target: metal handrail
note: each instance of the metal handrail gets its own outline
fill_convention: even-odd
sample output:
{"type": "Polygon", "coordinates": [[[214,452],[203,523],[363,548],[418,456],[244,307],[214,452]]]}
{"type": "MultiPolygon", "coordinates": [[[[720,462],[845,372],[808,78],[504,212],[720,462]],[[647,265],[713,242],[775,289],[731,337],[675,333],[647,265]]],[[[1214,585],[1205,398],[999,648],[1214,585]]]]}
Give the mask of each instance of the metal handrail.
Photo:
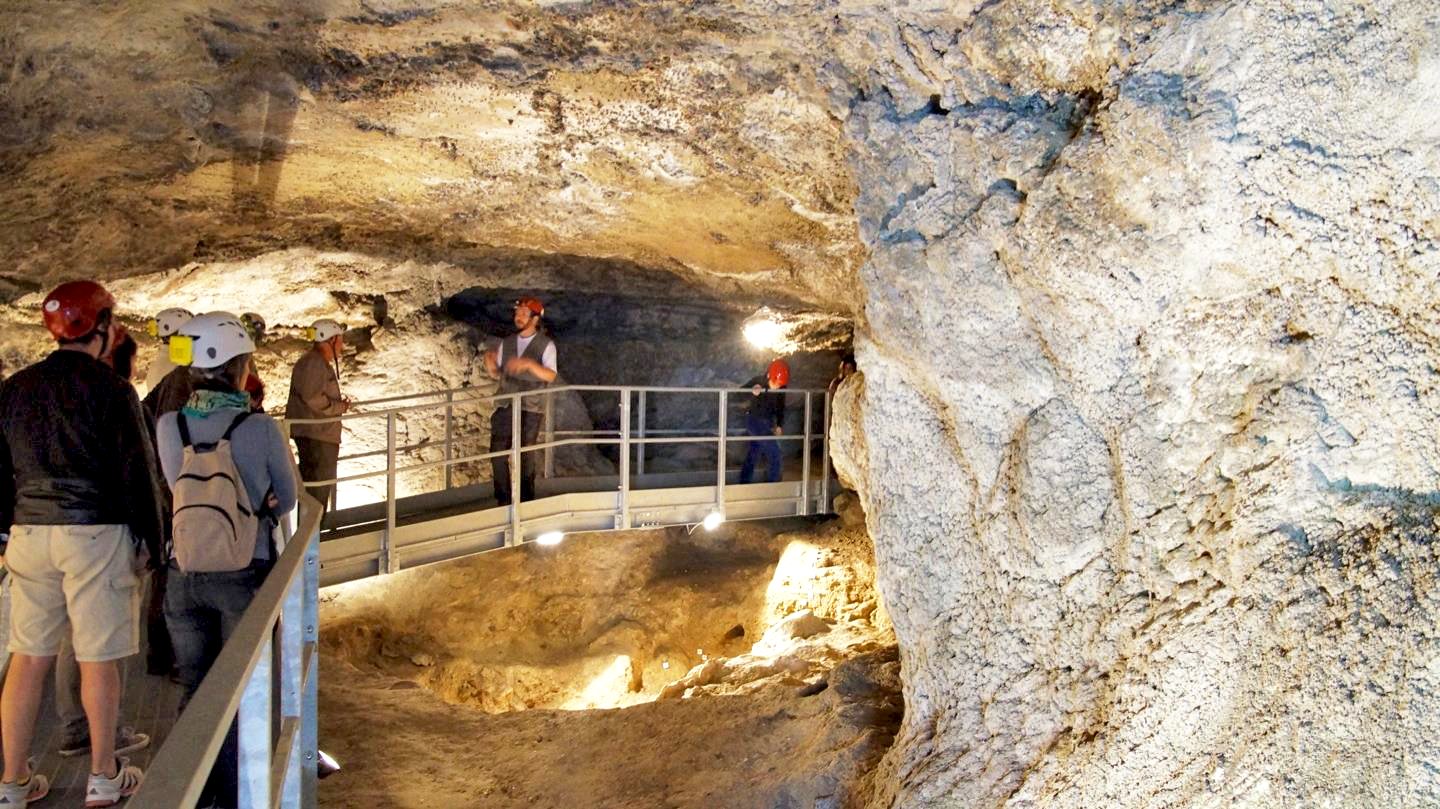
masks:
{"type": "MultiPolygon", "coordinates": [[[[521,416],[524,397],[544,397],[548,404],[552,396],[569,392],[597,392],[617,394],[620,413],[618,430],[554,431],[553,407],[544,407],[545,440],[525,446],[515,439],[509,449],[456,456],[455,389],[435,392],[436,401],[314,419],[282,420],[282,427],[288,436],[293,425],[332,423],[362,418],[385,418],[385,448],[340,457],[340,461],[385,456],[384,467],[329,479],[304,481],[306,487],[326,487],[359,480],[385,478],[386,518],[381,550],[382,572],[399,570],[394,541],[398,475],[443,467],[446,491],[453,485],[452,470],[457,466],[510,456],[511,492],[519,493],[521,460],[525,453],[543,453],[543,477],[553,476],[553,450],[575,446],[619,446],[619,504],[615,527],[630,526],[629,496],[632,448],[639,449],[633,472],[645,474],[646,447],[657,445],[715,443],[716,451],[715,509],[724,513],[727,461],[726,446],[731,442],[779,441],[801,443],[802,477],[796,514],[812,514],[811,452],[817,439],[824,459],[818,484],[822,503],[828,502],[830,466],[826,430],[814,431],[815,396],[822,397],[824,414],[829,412],[830,392],[818,389],[776,389],[770,392],[803,399],[803,434],[761,435],[731,434],[728,411],[732,396],[749,397],[754,389],[743,387],[648,387],[585,385],[567,385],[528,391],[467,397],[458,404],[490,403],[510,407],[511,436],[521,437],[521,416]],[[646,429],[646,397],[659,394],[715,396],[717,423],[712,430],[646,429]],[[398,419],[403,415],[443,409],[445,417],[443,458],[402,465],[398,456],[425,447],[438,447],[435,440],[401,446],[397,440],[398,419]],[[637,398],[641,407],[636,428],[632,432],[632,408],[637,398]]],[[[518,504],[511,504],[509,544],[522,543],[524,535],[518,504]]],[[[397,402],[397,396],[370,402],[397,402]]],[[[422,393],[402,398],[421,398],[422,393]]]]}
{"type": "Polygon", "coordinates": [[[238,721],[239,805],[248,809],[311,809],[316,806],[318,663],[319,502],[302,492],[298,527],[291,535],[287,519],[282,521],[282,534],[305,539],[288,542],[197,691],[152,760],[146,780],[127,805],[132,809],[172,809],[196,805],[232,721],[238,721]],[[272,728],[275,670],[279,669],[279,729],[272,728]]]}

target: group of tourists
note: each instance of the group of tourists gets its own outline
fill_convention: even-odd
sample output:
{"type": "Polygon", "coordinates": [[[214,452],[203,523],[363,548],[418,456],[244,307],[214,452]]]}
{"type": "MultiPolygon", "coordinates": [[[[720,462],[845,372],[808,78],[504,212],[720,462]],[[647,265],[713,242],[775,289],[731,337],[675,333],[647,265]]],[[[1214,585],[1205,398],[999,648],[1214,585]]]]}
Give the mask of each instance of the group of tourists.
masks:
{"type": "MultiPolygon", "coordinates": [[[[0,367],[0,559],[12,579],[9,651],[13,654],[0,699],[4,756],[0,809],[43,799],[50,785],[35,769],[30,747],[47,676],[57,658],[57,709],[63,730],[61,755],[91,754],[86,807],[109,807],[135,792],[145,776],[123,756],[149,745],[149,737],[119,724],[125,658],[138,654],[138,605],[148,602],[148,670],[175,677],[183,688],[183,711],[281,552],[275,527],[296,505],[302,479],[323,506],[330,503],[337,472],[342,416],[353,406],[339,388],[345,326],[330,319],[316,321],[307,332],[312,346],[294,365],[285,413],[298,458],[298,480],[284,433],[263,409],[265,389],[252,359],[267,330],[260,315],[164,309],[148,325],[162,346],[148,368],[143,402],[131,383],[137,344],[115,317],[116,300],[93,280],[61,284],[42,301],[42,320],[58,345],[50,355],[6,379],[0,367]]],[[[543,414],[543,397],[522,395],[551,385],[558,377],[557,344],[543,329],[545,307],[538,298],[524,297],[513,306],[515,332],[484,353],[484,366],[504,397],[491,418],[491,452],[511,449],[517,420],[522,446],[536,442],[543,414]]],[[[740,480],[749,483],[763,464],[769,481],[779,481],[788,365],[778,359],[752,381],[746,421],[750,441],[740,480]]],[[[232,725],[199,805],[236,807],[236,728],[232,725]]],[[[514,497],[508,454],[492,459],[494,499],[504,506],[514,497]]],[[[525,453],[518,476],[520,501],[535,499],[535,454],[525,453]]]]}
{"type": "MultiPolygon", "coordinates": [[[[277,422],[263,412],[264,389],[252,359],[266,326],[258,315],[166,309],[150,322],[151,333],[163,340],[161,353],[149,366],[150,389],[142,404],[131,382],[136,343],[115,317],[116,301],[102,285],[88,280],[61,284],[42,301],[42,320],[58,345],[50,355],[0,382],[0,558],[11,580],[10,663],[0,700],[4,757],[0,807],[21,806],[44,798],[50,787],[29,754],[49,668],[57,659],[57,711],[62,724],[61,755],[91,754],[85,806],[108,807],[136,792],[145,775],[123,755],[148,746],[148,737],[118,723],[125,659],[138,653],[141,592],[150,589],[148,669],[175,677],[182,687],[181,711],[195,692],[280,553],[276,525],[297,504],[298,484],[289,448],[277,422]]],[[[343,414],[350,404],[339,393],[336,367],[344,328],[324,319],[311,327],[312,348],[295,367],[289,410],[306,419],[343,414]]],[[[301,465],[319,480],[334,479],[339,424],[295,430],[301,465]]],[[[232,726],[202,795],[201,806],[237,807],[236,732],[232,726]]]]}

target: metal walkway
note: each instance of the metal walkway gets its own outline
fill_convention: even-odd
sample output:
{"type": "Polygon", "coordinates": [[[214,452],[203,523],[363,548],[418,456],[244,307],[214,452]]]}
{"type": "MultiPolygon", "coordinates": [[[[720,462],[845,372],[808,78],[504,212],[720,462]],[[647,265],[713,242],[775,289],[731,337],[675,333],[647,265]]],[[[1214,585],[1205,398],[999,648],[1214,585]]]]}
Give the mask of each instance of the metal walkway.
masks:
{"type": "MultiPolygon", "coordinates": [[[[241,807],[316,807],[319,587],[535,541],[554,541],[570,531],[601,531],[828,513],[832,483],[826,436],[830,402],[824,391],[784,391],[796,401],[782,436],[752,436],[729,427],[737,421],[734,407],[752,398],[749,390],[572,386],[528,394],[546,398],[543,432],[535,444],[489,453],[487,415],[497,405],[510,405],[511,435],[521,435],[520,395],[490,396],[467,388],[362,403],[340,422],[372,421],[368,433],[362,424],[348,424],[352,436],[384,434],[380,446],[363,445],[342,460],[342,474],[334,481],[306,481],[307,487],[384,481],[382,497],[342,490],[322,532],[320,503],[303,493],[293,523],[280,527],[280,557],[187,709],[173,724],[154,723],[157,744],[144,786],[129,802],[130,809],[172,809],[194,805],[230,723],[238,724],[241,807]],[[534,501],[497,507],[481,464],[507,456],[512,490],[519,492],[521,455],[532,453],[540,473],[534,501]],[[790,448],[779,482],[739,484],[737,466],[751,442],[771,440],[790,448]],[[614,425],[559,430],[555,415],[582,403],[588,419],[609,409],[596,399],[614,398],[614,425]]],[[[128,699],[149,703],[130,719],[173,710],[174,690],[133,680],[128,699]]]]}
{"type": "Polygon", "coordinates": [[[709,517],[732,521],[829,513],[830,494],[835,490],[828,453],[829,393],[811,390],[780,390],[788,400],[785,435],[750,436],[743,429],[743,407],[755,398],[751,391],[713,388],[566,386],[533,393],[493,396],[465,388],[359,403],[356,412],[334,419],[288,422],[285,427],[340,420],[352,435],[384,436],[383,445],[364,446],[341,457],[340,477],[330,481],[309,481],[307,487],[335,485],[341,507],[326,517],[320,548],[322,587],[574,532],[701,524],[709,517]],[[545,399],[544,423],[535,444],[488,452],[488,412],[508,405],[514,435],[520,435],[521,396],[545,399]],[[455,484],[468,475],[483,478],[492,458],[508,458],[512,492],[520,490],[521,456],[531,457],[537,470],[536,499],[513,506],[496,506],[490,482],[455,484]],[[780,482],[739,484],[740,467],[751,441],[777,441],[785,450],[785,476],[780,482]],[[615,413],[611,429],[556,429],[556,412],[615,413]],[[611,474],[557,474],[557,459],[567,454],[573,466],[611,466],[611,474]],[[359,484],[384,480],[384,496],[367,503],[359,484]],[[403,444],[399,435],[422,435],[403,444]]]}

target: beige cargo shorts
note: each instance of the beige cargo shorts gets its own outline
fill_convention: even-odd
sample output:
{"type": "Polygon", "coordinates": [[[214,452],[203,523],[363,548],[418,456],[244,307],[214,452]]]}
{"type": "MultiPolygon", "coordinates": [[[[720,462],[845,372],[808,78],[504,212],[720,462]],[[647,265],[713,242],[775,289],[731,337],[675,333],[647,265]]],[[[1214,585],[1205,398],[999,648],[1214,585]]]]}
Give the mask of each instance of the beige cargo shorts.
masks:
{"type": "Polygon", "coordinates": [[[139,578],[134,569],[136,555],[128,527],[117,525],[14,525],[4,562],[12,580],[9,652],[37,656],[57,655],[65,632],[72,632],[76,659],[83,662],[101,662],[130,656],[138,652],[139,578]]]}

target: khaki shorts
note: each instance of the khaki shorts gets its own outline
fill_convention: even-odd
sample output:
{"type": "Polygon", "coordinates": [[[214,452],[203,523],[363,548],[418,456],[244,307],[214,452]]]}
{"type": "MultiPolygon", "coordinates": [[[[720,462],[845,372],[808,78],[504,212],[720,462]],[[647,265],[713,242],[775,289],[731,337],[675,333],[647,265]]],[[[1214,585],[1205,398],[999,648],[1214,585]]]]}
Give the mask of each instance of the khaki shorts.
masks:
{"type": "Polygon", "coordinates": [[[138,652],[138,577],[133,567],[136,557],[129,528],[117,525],[15,525],[4,559],[12,581],[9,652],[37,656],[50,656],[58,653],[63,635],[73,627],[73,643],[77,661],[98,662],[123,658],[138,652]]]}

